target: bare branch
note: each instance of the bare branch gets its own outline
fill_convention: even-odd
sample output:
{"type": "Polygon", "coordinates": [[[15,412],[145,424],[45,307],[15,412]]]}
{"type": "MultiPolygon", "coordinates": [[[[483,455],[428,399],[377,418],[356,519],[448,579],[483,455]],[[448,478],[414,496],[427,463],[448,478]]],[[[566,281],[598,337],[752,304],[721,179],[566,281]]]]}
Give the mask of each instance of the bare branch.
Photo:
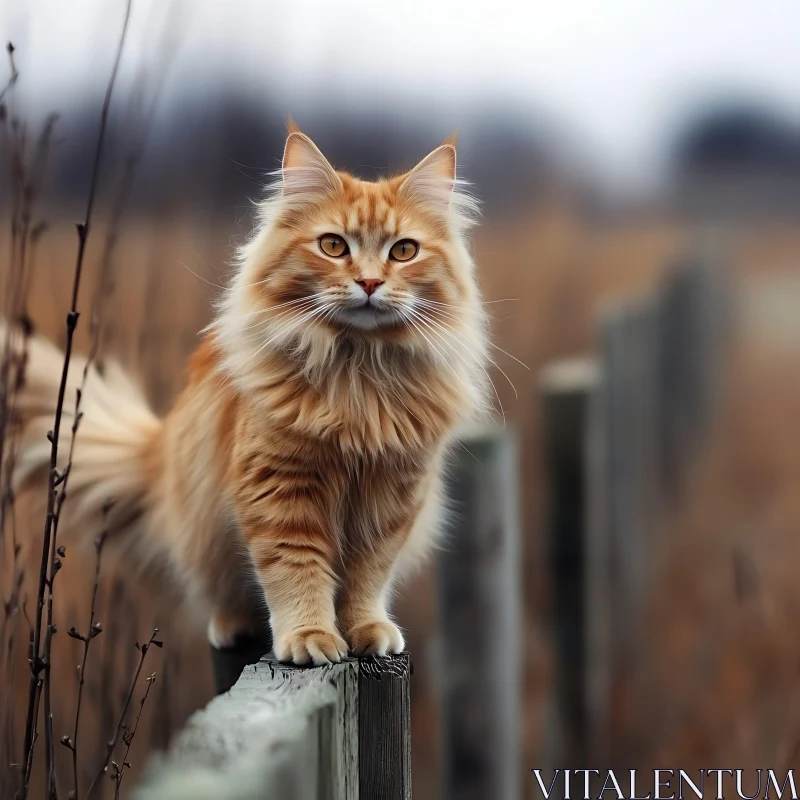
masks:
{"type": "Polygon", "coordinates": [[[102,632],[101,624],[95,622],[95,609],[99,585],[102,551],[108,532],[106,530],[95,540],[96,558],[93,589],[92,591],[89,620],[86,633],[79,633],[73,627],[67,632],[70,637],[80,640],[83,644],[83,652],[82,661],[78,669],[79,681],[74,722],[72,737],[64,735],[61,740],[62,745],[66,746],[72,752],[73,782],[73,794],[74,798],[79,798],[78,760],[77,756],[78,750],[80,718],[88,657],[90,646],[94,638],[102,632]]]}
{"type": "Polygon", "coordinates": [[[131,766],[128,760],[131,746],[139,725],[144,706],[152,686],[157,676],[153,673],[146,679],[147,685],[145,693],[140,702],[140,707],[135,721],[133,727],[126,731],[123,736],[126,747],[122,760],[118,766],[115,761],[111,763],[116,767],[114,778],[116,782],[114,800],[119,800],[121,785],[125,769],[131,766]]]}
{"type": "Polygon", "coordinates": [[[164,644],[155,638],[158,633],[158,628],[155,628],[148,642],[141,645],[136,641],[135,645],[141,654],[129,688],[113,737],[106,745],[106,756],[103,764],[88,791],[87,797],[91,797],[98,782],[107,772],[115,748],[123,731],[125,719],[143,666],[150,647],[154,645],[161,648],[164,644]]]}
{"type": "MultiPolygon", "coordinates": [[[[55,530],[57,489],[56,485],[58,449],[62,415],[74,334],[78,319],[77,303],[86,245],[91,225],[104,147],[108,115],[129,22],[132,0],[127,0],[124,19],[115,59],[101,111],[89,193],[84,220],[77,227],[79,238],[70,308],[66,318],[67,337],[53,430],[49,435],[51,451],[46,514],[37,598],[36,617],[34,629],[24,747],[26,762],[23,798],[27,797],[35,747],[39,703],[38,697],[45,683],[45,730],[49,742],[48,755],[52,752],[52,717],[49,712],[50,666],[50,650],[54,628],[52,624],[52,606],[54,581],[60,560],[57,555],[55,530]],[[42,619],[47,595],[47,623],[42,646],[42,619]]],[[[50,759],[48,773],[48,793],[51,797],[55,789],[54,763],[50,759]]]]}

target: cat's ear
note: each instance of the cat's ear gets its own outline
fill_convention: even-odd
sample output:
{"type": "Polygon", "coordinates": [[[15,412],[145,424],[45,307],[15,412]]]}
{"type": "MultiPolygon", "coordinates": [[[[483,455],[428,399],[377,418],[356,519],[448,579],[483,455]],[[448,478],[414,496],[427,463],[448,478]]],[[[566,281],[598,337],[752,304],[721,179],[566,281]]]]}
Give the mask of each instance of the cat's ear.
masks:
{"type": "Polygon", "coordinates": [[[416,201],[427,205],[433,210],[447,214],[456,181],[456,157],[455,136],[451,138],[431,152],[404,177],[399,190],[416,201]]]}
{"type": "Polygon", "coordinates": [[[285,145],[282,164],[282,193],[284,198],[292,202],[313,201],[335,193],[342,188],[341,180],[331,165],[310,138],[298,130],[292,123],[285,145]]]}

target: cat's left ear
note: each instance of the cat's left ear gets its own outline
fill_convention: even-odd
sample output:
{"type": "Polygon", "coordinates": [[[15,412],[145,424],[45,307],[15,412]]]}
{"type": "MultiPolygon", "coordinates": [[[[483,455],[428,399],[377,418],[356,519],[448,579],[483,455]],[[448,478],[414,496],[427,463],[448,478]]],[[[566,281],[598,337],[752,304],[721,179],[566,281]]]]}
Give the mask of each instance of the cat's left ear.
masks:
{"type": "Polygon", "coordinates": [[[342,188],[341,180],[325,157],[310,138],[298,130],[294,129],[290,131],[286,141],[282,163],[283,197],[292,202],[312,201],[321,199],[337,192],[342,188]]]}
{"type": "Polygon", "coordinates": [[[456,179],[456,158],[455,137],[450,139],[435,149],[405,176],[400,187],[400,191],[418,202],[426,204],[434,210],[444,214],[448,210],[456,179]]]}

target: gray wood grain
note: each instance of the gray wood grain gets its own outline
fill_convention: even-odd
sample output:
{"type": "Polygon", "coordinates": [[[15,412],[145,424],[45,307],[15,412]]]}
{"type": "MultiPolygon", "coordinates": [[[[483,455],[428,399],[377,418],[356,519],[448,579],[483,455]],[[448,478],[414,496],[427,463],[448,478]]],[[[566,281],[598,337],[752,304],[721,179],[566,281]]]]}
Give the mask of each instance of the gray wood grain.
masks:
{"type": "Polygon", "coordinates": [[[334,666],[305,669],[263,660],[246,668],[231,691],[212,700],[205,709],[193,715],[166,755],[153,759],[143,780],[133,795],[138,800],[201,800],[224,797],[233,800],[356,800],[359,796],[358,771],[358,664],[354,660],[334,666]]]}
{"type": "Polygon", "coordinates": [[[411,662],[408,654],[404,653],[389,659],[368,658],[359,660],[359,722],[358,729],[359,751],[359,780],[364,800],[410,800],[412,796],[411,774],[410,695],[411,662]]]}
{"type": "Polygon", "coordinates": [[[440,682],[443,762],[441,800],[517,800],[520,796],[520,724],[521,690],[520,550],[517,489],[518,470],[515,437],[511,432],[490,429],[462,437],[448,472],[448,490],[452,511],[452,524],[437,557],[439,603],[437,672],[440,682]]]}
{"type": "Polygon", "coordinates": [[[315,668],[296,667],[265,658],[246,668],[230,691],[213,699],[205,709],[193,715],[166,754],[153,758],[139,787],[133,795],[136,800],[258,800],[411,800],[410,712],[410,659],[407,653],[387,658],[350,659],[342,664],[315,668]]]}

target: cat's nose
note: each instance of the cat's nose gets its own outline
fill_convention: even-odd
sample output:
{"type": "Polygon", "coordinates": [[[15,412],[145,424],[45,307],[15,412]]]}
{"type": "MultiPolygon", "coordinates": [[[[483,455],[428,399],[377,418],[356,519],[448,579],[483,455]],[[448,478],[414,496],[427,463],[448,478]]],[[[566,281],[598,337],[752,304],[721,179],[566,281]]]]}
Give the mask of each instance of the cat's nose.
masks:
{"type": "Polygon", "coordinates": [[[375,292],[378,287],[384,283],[384,281],[377,279],[359,279],[355,281],[363,289],[367,296],[371,296],[375,292]]]}

